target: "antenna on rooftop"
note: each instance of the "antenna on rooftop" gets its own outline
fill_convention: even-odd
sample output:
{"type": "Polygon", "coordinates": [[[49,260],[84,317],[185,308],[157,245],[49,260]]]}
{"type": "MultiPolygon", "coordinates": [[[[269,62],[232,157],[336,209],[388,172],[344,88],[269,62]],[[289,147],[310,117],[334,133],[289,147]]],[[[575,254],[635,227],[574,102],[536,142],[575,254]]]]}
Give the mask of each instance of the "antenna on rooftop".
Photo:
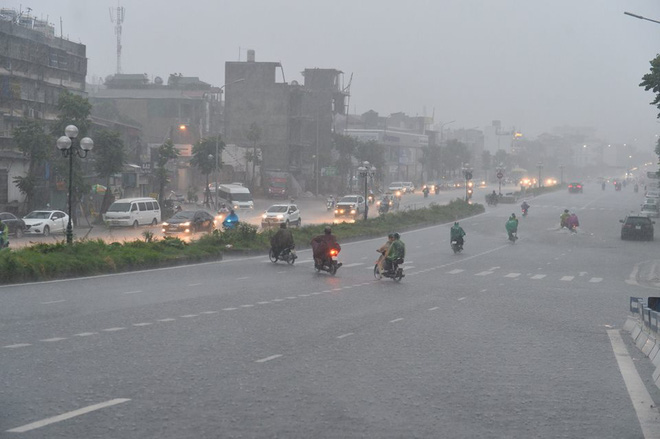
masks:
{"type": "Polygon", "coordinates": [[[116,8],[110,7],[109,11],[110,13],[110,18],[111,22],[115,24],[115,32],[117,39],[117,62],[116,73],[119,74],[121,73],[121,51],[122,47],[121,42],[122,24],[124,20],[125,14],[125,8],[118,5],[116,8]]]}

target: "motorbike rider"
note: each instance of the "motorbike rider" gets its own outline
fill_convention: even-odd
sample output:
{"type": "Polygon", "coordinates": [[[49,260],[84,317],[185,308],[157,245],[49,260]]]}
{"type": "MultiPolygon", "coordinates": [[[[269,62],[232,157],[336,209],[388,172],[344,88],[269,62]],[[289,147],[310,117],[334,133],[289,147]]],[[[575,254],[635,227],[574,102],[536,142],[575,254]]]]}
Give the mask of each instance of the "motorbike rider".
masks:
{"type": "Polygon", "coordinates": [[[522,210],[524,214],[526,214],[530,206],[529,205],[526,201],[522,201],[524,202],[521,205],[521,210],[522,210]]]}
{"type": "Polygon", "coordinates": [[[229,213],[223,222],[223,226],[227,229],[231,228],[235,228],[238,225],[239,219],[233,209],[231,209],[229,213]]]}
{"type": "Polygon", "coordinates": [[[569,210],[567,209],[565,209],[563,213],[560,216],[560,228],[568,227],[567,221],[570,216],[569,210]]]}
{"type": "Polygon", "coordinates": [[[423,189],[424,198],[425,197],[427,197],[430,191],[428,186],[426,184],[423,189]]]}
{"type": "Polygon", "coordinates": [[[391,272],[393,268],[393,261],[402,261],[405,257],[405,244],[402,240],[401,242],[399,233],[394,232],[393,235],[393,240],[385,259],[384,267],[385,271],[391,272]]]}
{"type": "Polygon", "coordinates": [[[505,228],[508,234],[508,236],[509,240],[514,241],[518,238],[514,235],[517,233],[518,224],[518,220],[513,212],[505,224],[505,228]]]}
{"type": "Polygon", "coordinates": [[[497,203],[498,196],[495,190],[493,190],[491,194],[488,195],[489,199],[489,201],[492,205],[496,205],[497,203]]]}
{"type": "Polygon", "coordinates": [[[388,236],[388,240],[379,248],[376,250],[381,254],[377,262],[378,268],[381,275],[384,270],[384,262],[388,252],[391,245],[394,240],[394,234],[390,233],[388,236]]]}
{"type": "Polygon", "coordinates": [[[453,226],[450,229],[450,244],[452,241],[456,241],[458,246],[462,249],[463,247],[464,242],[464,238],[463,238],[466,234],[462,227],[459,224],[459,222],[455,222],[453,226]]]}
{"type": "MultiPolygon", "coordinates": [[[[335,237],[332,233],[331,227],[326,226],[322,235],[318,235],[312,239],[311,244],[313,252],[314,261],[316,266],[322,266],[327,257],[328,251],[333,248],[340,250],[341,248],[335,237]]],[[[343,263],[338,263],[336,268],[339,268],[343,263]]]]}
{"type": "Polygon", "coordinates": [[[230,212],[231,211],[227,208],[226,203],[222,203],[221,206],[218,211],[219,214],[226,214],[230,212]]]}
{"type": "Polygon", "coordinates": [[[579,221],[577,215],[573,212],[567,219],[567,226],[569,230],[573,232],[577,232],[577,227],[579,227],[579,221]]]}
{"type": "Polygon", "coordinates": [[[270,240],[271,248],[273,250],[273,254],[277,257],[286,249],[292,249],[295,245],[293,236],[291,230],[287,228],[286,223],[281,223],[280,227],[276,233],[272,236],[270,240]]]}

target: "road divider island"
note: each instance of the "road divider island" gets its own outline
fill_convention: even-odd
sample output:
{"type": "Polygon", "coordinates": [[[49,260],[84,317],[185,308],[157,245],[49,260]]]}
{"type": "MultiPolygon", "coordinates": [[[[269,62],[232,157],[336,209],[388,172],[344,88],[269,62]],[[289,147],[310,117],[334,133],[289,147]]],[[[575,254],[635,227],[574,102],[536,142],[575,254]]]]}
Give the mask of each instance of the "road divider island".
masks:
{"type": "MultiPolygon", "coordinates": [[[[0,253],[0,284],[7,284],[78,277],[131,271],[194,263],[221,259],[226,253],[266,253],[270,247],[269,242],[274,230],[260,231],[251,224],[241,223],[238,228],[226,231],[215,230],[187,243],[176,237],[157,237],[149,231],[143,233],[143,238],[131,241],[107,243],[102,240],[77,240],[68,245],[64,240],[53,244],[39,243],[18,249],[3,249],[0,253]]],[[[432,204],[427,207],[390,213],[370,219],[331,225],[340,243],[365,238],[384,236],[395,231],[403,231],[426,226],[451,222],[484,212],[484,206],[457,199],[445,205],[432,204]]],[[[292,229],[297,249],[307,248],[312,238],[322,232],[327,223],[292,229]]]]}

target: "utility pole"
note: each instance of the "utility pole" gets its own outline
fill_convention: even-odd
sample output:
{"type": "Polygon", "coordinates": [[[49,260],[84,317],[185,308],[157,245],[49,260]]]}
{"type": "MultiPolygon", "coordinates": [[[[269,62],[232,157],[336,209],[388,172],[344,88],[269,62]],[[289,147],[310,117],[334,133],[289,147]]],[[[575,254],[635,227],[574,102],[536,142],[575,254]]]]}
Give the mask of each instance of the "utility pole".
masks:
{"type": "Polygon", "coordinates": [[[121,53],[122,47],[121,40],[122,28],[122,24],[124,20],[125,14],[125,9],[119,5],[115,8],[110,7],[110,18],[111,22],[115,24],[116,44],[116,51],[117,55],[116,66],[116,73],[119,74],[121,73],[121,53]],[[117,13],[113,16],[113,12],[117,13]]]}

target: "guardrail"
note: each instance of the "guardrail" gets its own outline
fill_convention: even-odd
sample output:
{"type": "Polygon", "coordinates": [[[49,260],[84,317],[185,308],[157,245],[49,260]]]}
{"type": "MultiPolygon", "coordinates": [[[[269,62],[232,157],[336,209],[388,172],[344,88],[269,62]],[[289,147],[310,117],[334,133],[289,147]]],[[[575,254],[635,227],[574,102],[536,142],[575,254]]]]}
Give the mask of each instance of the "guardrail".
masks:
{"type": "Polygon", "coordinates": [[[659,330],[660,312],[654,310],[660,308],[660,297],[649,297],[648,300],[642,297],[636,297],[630,296],[630,311],[633,315],[637,314],[638,318],[640,318],[643,324],[644,328],[658,336],[659,330]]]}

